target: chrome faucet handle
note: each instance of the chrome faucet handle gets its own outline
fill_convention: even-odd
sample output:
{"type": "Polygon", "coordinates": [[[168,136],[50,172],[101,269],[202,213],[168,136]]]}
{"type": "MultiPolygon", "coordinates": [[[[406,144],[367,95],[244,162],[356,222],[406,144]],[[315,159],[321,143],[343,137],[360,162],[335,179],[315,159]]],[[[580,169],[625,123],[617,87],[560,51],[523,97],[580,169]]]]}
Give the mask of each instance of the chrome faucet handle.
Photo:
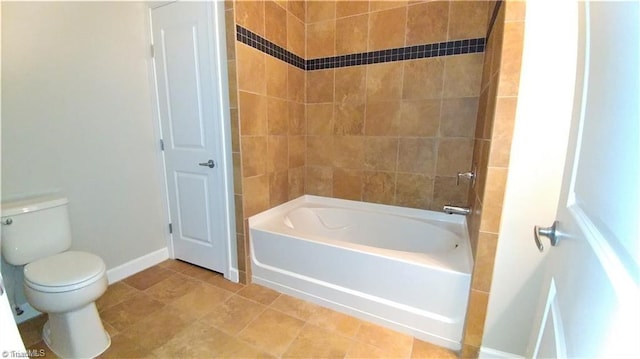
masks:
{"type": "Polygon", "coordinates": [[[470,171],[466,172],[458,172],[457,175],[456,180],[456,184],[458,187],[460,180],[461,176],[462,177],[473,182],[476,176],[474,171],[470,171]]]}

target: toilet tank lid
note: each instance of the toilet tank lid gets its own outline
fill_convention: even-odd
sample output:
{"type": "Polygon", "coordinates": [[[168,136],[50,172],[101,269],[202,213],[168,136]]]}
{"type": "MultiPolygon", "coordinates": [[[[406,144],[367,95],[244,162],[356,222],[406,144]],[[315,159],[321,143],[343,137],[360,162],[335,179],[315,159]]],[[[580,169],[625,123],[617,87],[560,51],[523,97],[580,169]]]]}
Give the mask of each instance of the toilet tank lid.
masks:
{"type": "Polygon", "coordinates": [[[1,209],[2,217],[19,215],[25,213],[51,208],[67,204],[69,200],[65,197],[60,195],[51,194],[49,195],[42,195],[33,197],[23,198],[5,202],[2,202],[1,209]]]}

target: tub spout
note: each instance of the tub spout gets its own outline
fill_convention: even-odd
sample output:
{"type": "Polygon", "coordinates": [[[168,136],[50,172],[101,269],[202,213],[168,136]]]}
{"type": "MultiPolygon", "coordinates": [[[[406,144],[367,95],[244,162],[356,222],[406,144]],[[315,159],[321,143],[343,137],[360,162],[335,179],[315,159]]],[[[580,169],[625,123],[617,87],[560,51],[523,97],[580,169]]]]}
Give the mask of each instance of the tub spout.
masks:
{"type": "Polygon", "coordinates": [[[457,214],[466,215],[470,214],[471,211],[469,207],[464,207],[448,205],[443,206],[443,211],[448,214],[457,214]]]}

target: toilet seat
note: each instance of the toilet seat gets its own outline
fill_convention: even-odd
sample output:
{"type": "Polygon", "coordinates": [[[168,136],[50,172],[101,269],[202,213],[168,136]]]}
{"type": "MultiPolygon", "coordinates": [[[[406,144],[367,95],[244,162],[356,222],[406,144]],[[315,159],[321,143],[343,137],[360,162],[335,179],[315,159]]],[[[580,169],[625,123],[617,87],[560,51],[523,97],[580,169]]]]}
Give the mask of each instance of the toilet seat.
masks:
{"type": "Polygon", "coordinates": [[[101,258],[90,253],[77,251],[70,251],[61,253],[35,261],[26,265],[24,269],[25,284],[31,288],[38,291],[55,293],[72,291],[84,287],[101,278],[106,273],[106,266],[101,258]]]}

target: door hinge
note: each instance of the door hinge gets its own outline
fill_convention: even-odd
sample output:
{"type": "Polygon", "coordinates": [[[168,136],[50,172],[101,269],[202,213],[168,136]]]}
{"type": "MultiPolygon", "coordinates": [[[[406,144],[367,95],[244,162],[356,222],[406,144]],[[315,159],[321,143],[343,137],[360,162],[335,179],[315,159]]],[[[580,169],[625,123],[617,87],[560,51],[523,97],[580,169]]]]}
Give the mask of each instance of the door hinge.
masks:
{"type": "Polygon", "coordinates": [[[150,46],[150,52],[151,58],[154,58],[155,56],[154,46],[152,43],[150,46]]]}
{"type": "Polygon", "coordinates": [[[172,234],[173,232],[172,223],[169,223],[169,233],[172,234]]]}
{"type": "Polygon", "coordinates": [[[164,143],[163,139],[160,139],[160,147],[161,151],[164,151],[165,150],[164,143]]]}

